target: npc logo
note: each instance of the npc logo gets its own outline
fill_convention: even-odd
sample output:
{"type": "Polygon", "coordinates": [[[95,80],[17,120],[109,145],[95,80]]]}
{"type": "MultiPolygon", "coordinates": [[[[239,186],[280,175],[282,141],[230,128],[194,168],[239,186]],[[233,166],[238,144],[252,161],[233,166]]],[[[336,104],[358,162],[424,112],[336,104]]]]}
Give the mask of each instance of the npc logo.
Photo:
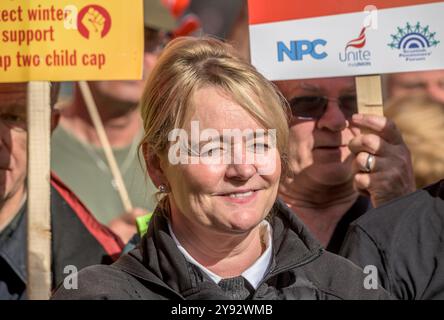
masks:
{"type": "Polygon", "coordinates": [[[348,67],[352,67],[371,66],[371,51],[364,49],[366,42],[366,31],[369,27],[363,27],[360,32],[359,36],[349,41],[346,45],[343,53],[339,52],[339,60],[344,63],[347,63],[348,67]]]}
{"type": "Polygon", "coordinates": [[[277,41],[277,59],[280,63],[284,61],[285,56],[292,61],[302,61],[306,55],[316,60],[320,60],[326,58],[328,54],[322,49],[327,45],[327,41],[320,39],[311,40],[296,40],[290,41],[288,46],[282,41],[277,41]]]}
{"type": "Polygon", "coordinates": [[[430,56],[432,52],[432,48],[437,46],[441,42],[435,39],[436,32],[431,32],[428,25],[423,28],[418,21],[415,26],[407,22],[405,27],[397,27],[397,34],[391,34],[392,42],[388,44],[389,48],[400,50],[399,57],[405,59],[405,61],[425,61],[429,55],[430,56]]]}

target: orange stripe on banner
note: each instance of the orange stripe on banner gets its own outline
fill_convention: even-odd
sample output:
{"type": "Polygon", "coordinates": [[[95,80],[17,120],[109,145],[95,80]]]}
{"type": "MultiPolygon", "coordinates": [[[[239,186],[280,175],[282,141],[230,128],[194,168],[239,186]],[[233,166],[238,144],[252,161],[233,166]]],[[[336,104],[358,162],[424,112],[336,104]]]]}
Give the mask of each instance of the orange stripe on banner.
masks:
{"type": "Polygon", "coordinates": [[[312,0],[308,1],[296,0],[248,0],[249,8],[249,24],[255,24],[268,23],[281,21],[301,19],[341,14],[357,12],[363,11],[366,6],[370,4],[375,6],[379,9],[384,9],[440,2],[444,3],[442,0],[353,0],[312,0]]]}

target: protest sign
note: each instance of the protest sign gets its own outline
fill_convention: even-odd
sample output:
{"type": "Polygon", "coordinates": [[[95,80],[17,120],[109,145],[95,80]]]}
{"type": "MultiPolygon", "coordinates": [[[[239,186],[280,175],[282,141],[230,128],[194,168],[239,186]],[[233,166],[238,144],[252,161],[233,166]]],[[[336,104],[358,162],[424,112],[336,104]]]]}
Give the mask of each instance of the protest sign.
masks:
{"type": "Polygon", "coordinates": [[[45,82],[32,82],[28,84],[27,113],[28,117],[27,130],[28,137],[27,142],[28,169],[27,174],[27,247],[28,251],[27,258],[27,295],[29,299],[49,299],[51,290],[51,236],[50,195],[50,163],[49,159],[50,149],[50,90],[49,83],[45,82]]]}
{"type": "Polygon", "coordinates": [[[0,6],[0,82],[20,82],[31,81],[28,86],[27,109],[28,150],[27,195],[28,204],[27,211],[28,221],[27,248],[27,291],[29,299],[49,299],[51,290],[51,244],[50,191],[49,182],[50,176],[49,153],[50,130],[49,85],[48,81],[142,79],[142,72],[144,47],[143,12],[142,1],[104,0],[60,0],[56,1],[42,0],[2,0],[0,6]]]}
{"type": "Polygon", "coordinates": [[[428,0],[419,0],[331,1],[314,0],[309,2],[290,0],[249,0],[250,39],[252,63],[270,80],[277,80],[375,74],[438,69],[444,69],[444,24],[441,19],[444,8],[444,1],[428,0]]]}
{"type": "Polygon", "coordinates": [[[140,79],[142,75],[143,43],[143,14],[142,1],[131,1],[113,0],[101,1],[79,0],[34,0],[30,1],[4,0],[0,3],[0,43],[2,49],[0,53],[0,82],[11,82],[41,80],[59,81],[86,80],[140,79]]]}

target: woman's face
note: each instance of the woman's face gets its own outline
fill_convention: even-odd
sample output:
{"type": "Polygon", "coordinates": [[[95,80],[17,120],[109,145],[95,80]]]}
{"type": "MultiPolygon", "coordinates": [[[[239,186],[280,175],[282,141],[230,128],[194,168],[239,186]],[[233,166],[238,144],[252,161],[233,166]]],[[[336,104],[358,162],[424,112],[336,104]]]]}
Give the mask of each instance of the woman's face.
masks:
{"type": "Polygon", "coordinates": [[[259,224],[269,212],[276,198],[281,169],[280,155],[273,140],[259,134],[265,130],[239,105],[221,90],[213,87],[206,87],[196,91],[192,99],[193,109],[191,119],[187,120],[184,126],[186,134],[181,136],[190,147],[178,164],[171,164],[178,161],[174,157],[178,151],[172,141],[168,156],[162,157],[161,166],[170,191],[171,217],[174,225],[187,224],[195,230],[209,228],[219,233],[241,233],[249,231],[259,224]],[[196,125],[199,131],[197,135],[196,125]]]}

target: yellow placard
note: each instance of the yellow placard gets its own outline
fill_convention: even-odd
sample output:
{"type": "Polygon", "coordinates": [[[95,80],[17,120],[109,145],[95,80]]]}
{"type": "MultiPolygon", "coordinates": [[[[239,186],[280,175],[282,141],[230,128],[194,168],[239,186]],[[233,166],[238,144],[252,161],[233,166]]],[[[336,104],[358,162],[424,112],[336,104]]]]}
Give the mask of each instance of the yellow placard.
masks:
{"type": "Polygon", "coordinates": [[[13,82],[43,80],[55,81],[141,79],[143,60],[143,0],[0,0],[0,82],[13,82]]]}

